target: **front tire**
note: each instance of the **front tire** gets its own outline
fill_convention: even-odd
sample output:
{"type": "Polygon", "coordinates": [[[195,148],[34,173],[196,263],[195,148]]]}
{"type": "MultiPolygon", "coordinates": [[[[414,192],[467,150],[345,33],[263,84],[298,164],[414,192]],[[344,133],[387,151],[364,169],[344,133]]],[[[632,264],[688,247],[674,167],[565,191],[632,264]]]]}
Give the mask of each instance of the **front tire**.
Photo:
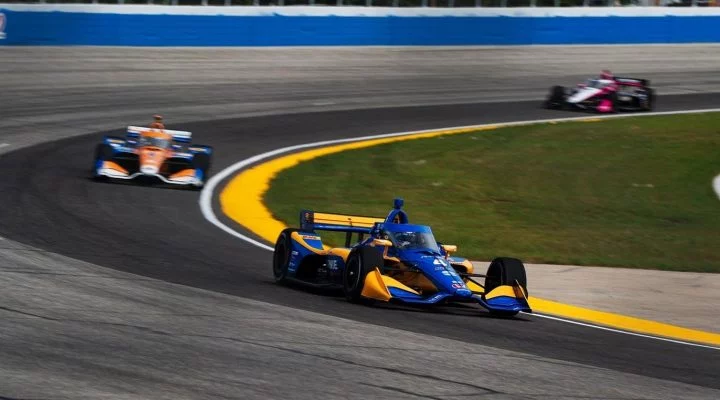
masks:
{"type": "MultiPolygon", "coordinates": [[[[527,286],[527,279],[524,265],[520,260],[513,258],[500,257],[493,260],[488,268],[485,281],[485,294],[500,286],[504,285],[515,286],[516,282],[520,284],[526,295],[528,295],[527,286]]],[[[511,317],[517,315],[518,311],[489,310],[491,315],[499,317],[511,317]]]]}
{"type": "Polygon", "coordinates": [[[114,152],[111,146],[105,143],[101,143],[96,146],[94,155],[93,164],[90,175],[93,180],[100,181],[105,181],[109,179],[106,176],[98,175],[97,171],[102,162],[112,159],[114,152]]]}
{"type": "Polygon", "coordinates": [[[372,300],[364,298],[361,294],[363,290],[366,276],[378,266],[383,266],[383,258],[376,248],[368,247],[361,247],[352,251],[348,257],[343,274],[343,290],[347,300],[354,303],[368,303],[372,300]]]}
{"type": "Polygon", "coordinates": [[[565,101],[565,88],[562,86],[554,86],[550,89],[550,93],[543,106],[548,109],[562,109],[565,101]]]}
{"type": "Polygon", "coordinates": [[[500,286],[505,285],[514,286],[518,282],[523,289],[526,295],[528,295],[527,286],[527,279],[524,264],[518,258],[498,257],[493,260],[488,268],[485,281],[485,294],[500,286]]]}

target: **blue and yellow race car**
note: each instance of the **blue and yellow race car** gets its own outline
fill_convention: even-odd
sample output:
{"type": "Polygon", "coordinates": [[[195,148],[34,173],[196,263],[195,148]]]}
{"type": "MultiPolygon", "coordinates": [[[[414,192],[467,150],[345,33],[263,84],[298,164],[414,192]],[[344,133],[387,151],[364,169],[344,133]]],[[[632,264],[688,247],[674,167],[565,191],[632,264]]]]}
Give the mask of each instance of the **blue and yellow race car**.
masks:
{"type": "Polygon", "coordinates": [[[475,274],[473,264],[467,259],[451,256],[458,247],[437,242],[429,226],[410,224],[401,199],[395,199],[394,207],[385,218],[323,213],[306,210],[300,211],[300,229],[287,228],[280,233],[274,248],[273,273],[276,281],[280,283],[294,282],[322,288],[341,288],[349,301],[358,303],[387,302],[421,305],[457,303],[477,303],[496,315],[511,316],[521,312],[532,312],[528,302],[527,280],[523,263],[519,259],[502,257],[493,259],[485,274],[475,274]],[[317,231],[345,232],[345,247],[331,247],[324,244],[317,231]],[[481,284],[476,278],[485,278],[481,284]]]}

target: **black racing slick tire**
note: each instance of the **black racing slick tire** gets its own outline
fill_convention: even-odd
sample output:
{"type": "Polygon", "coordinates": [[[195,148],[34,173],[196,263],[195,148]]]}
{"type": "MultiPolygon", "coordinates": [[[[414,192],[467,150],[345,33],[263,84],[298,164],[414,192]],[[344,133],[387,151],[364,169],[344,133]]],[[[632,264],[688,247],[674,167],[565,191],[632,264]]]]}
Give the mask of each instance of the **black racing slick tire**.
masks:
{"type": "Polygon", "coordinates": [[[524,264],[519,259],[504,257],[498,257],[493,260],[487,270],[485,282],[485,293],[488,293],[499,286],[504,285],[515,285],[516,280],[521,285],[526,295],[528,294],[527,287],[527,279],[524,264]]]}
{"type": "Polygon", "coordinates": [[[192,160],[191,165],[192,169],[201,170],[203,175],[202,186],[198,186],[192,185],[189,187],[193,190],[201,190],[207,181],[210,172],[211,162],[211,155],[201,153],[195,154],[192,160]]]}
{"type": "Polygon", "coordinates": [[[645,111],[649,111],[649,112],[654,110],[656,95],[654,89],[649,89],[648,87],[647,92],[647,98],[645,102],[642,106],[643,110],[645,111]]]}
{"type": "Polygon", "coordinates": [[[372,300],[364,298],[361,294],[363,290],[366,276],[377,267],[382,267],[383,263],[383,257],[376,248],[370,247],[359,247],[351,252],[348,257],[343,273],[343,291],[347,300],[353,303],[370,303],[372,300]]]}
{"type": "Polygon", "coordinates": [[[279,235],[276,241],[273,256],[273,274],[274,278],[277,283],[286,283],[288,279],[288,268],[290,260],[292,248],[291,234],[298,230],[289,228],[283,230],[279,235]]]}
{"type": "Polygon", "coordinates": [[[204,180],[207,180],[207,177],[210,171],[212,158],[207,154],[201,153],[199,154],[195,154],[192,160],[192,166],[194,169],[198,169],[203,170],[204,180]]]}
{"type": "Polygon", "coordinates": [[[550,90],[548,97],[543,106],[548,109],[562,109],[565,101],[565,88],[562,86],[553,86],[550,90]]]}
{"type": "MultiPolygon", "coordinates": [[[[486,274],[485,285],[485,293],[488,293],[499,286],[504,285],[513,286],[519,283],[527,297],[527,280],[524,265],[520,260],[513,258],[500,257],[493,260],[490,265],[486,274]]],[[[516,311],[511,311],[489,310],[490,314],[497,317],[512,317],[519,313],[516,311]]]]}
{"type": "Polygon", "coordinates": [[[98,181],[104,181],[108,179],[106,176],[97,176],[97,166],[100,161],[104,161],[112,159],[114,152],[111,146],[105,143],[101,143],[96,146],[93,160],[93,164],[90,173],[91,178],[98,181]]]}

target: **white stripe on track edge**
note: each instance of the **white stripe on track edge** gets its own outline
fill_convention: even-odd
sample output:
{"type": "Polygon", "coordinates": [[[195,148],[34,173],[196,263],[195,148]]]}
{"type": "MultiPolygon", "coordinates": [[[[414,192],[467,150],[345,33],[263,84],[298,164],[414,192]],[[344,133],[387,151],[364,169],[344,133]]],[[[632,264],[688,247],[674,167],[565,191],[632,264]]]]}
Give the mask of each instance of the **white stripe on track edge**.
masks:
{"type": "Polygon", "coordinates": [[[544,314],[532,313],[523,313],[523,315],[531,316],[564,322],[576,325],[598,329],[611,332],[652,339],[691,346],[716,350],[720,350],[720,347],[673,339],[627,331],[619,329],[607,327],[558,317],[544,314]]]}
{"type": "MultiPolygon", "coordinates": [[[[603,115],[589,115],[574,117],[532,120],[498,123],[491,123],[414,131],[374,135],[352,138],[328,140],[285,147],[256,155],[237,162],[227,167],[211,177],[202,190],[199,199],[199,205],[202,213],[206,220],[225,232],[246,242],[268,251],[274,251],[274,247],[258,241],[231,228],[218,219],[213,209],[213,194],[219,183],[231,175],[245,168],[261,161],[298,150],[315,147],[319,147],[343,143],[393,137],[447,130],[478,128],[493,126],[500,128],[514,126],[546,123],[580,121],[594,119],[606,119],[670,115],[695,114],[713,112],[719,112],[720,108],[713,108],[709,109],[673,111],[662,112],[603,115]]],[[[538,314],[527,314],[588,327],[652,339],[693,346],[719,350],[720,348],[636,333],[584,323],[567,319],[538,314]]],[[[720,185],[720,179],[716,178],[716,182],[720,185]]]]}
{"type": "Polygon", "coordinates": [[[717,195],[720,200],[720,175],[718,175],[714,178],[713,183],[713,188],[717,195]]]}

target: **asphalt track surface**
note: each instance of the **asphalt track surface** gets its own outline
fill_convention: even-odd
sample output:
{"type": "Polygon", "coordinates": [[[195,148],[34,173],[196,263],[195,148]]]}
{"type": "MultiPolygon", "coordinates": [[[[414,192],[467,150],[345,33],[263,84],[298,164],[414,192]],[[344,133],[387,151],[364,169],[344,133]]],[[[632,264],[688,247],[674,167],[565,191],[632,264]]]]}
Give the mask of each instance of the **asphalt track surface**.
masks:
{"type": "MultiPolygon", "coordinates": [[[[17,242],[74,259],[145,277],[242,298],[405,331],[409,336],[420,334],[455,340],[468,346],[478,345],[521,353],[530,359],[539,358],[573,364],[576,371],[586,369],[615,371],[636,376],[688,384],[711,399],[720,387],[720,353],[715,350],[687,346],[604,331],[528,316],[508,320],[492,318],[477,309],[453,308],[438,311],[355,306],[336,296],[280,287],[271,282],[271,253],[240,241],[219,230],[204,220],[198,209],[198,192],[123,184],[96,183],[88,179],[92,151],[101,133],[88,136],[74,137],[28,147],[0,156],[0,168],[4,176],[0,184],[0,202],[3,208],[0,235],[17,242]]],[[[238,160],[280,147],[314,141],[383,133],[526,119],[537,119],[578,115],[571,113],[550,113],[539,108],[537,102],[481,103],[320,112],[184,123],[180,125],[169,124],[167,128],[193,131],[198,141],[216,147],[214,169],[218,170],[238,160]]],[[[720,105],[720,93],[662,96],[657,111],[705,108],[720,105]]],[[[600,388],[576,388],[571,397],[593,398],[600,388]]],[[[575,386],[569,377],[548,377],[562,386],[575,386]]],[[[39,363],[47,361],[40,355],[33,354],[39,363]]],[[[279,359],[267,362],[286,363],[290,360],[279,359]]],[[[132,338],[123,345],[133,348],[132,338]]],[[[318,388],[308,387],[307,395],[318,388]]]]}

